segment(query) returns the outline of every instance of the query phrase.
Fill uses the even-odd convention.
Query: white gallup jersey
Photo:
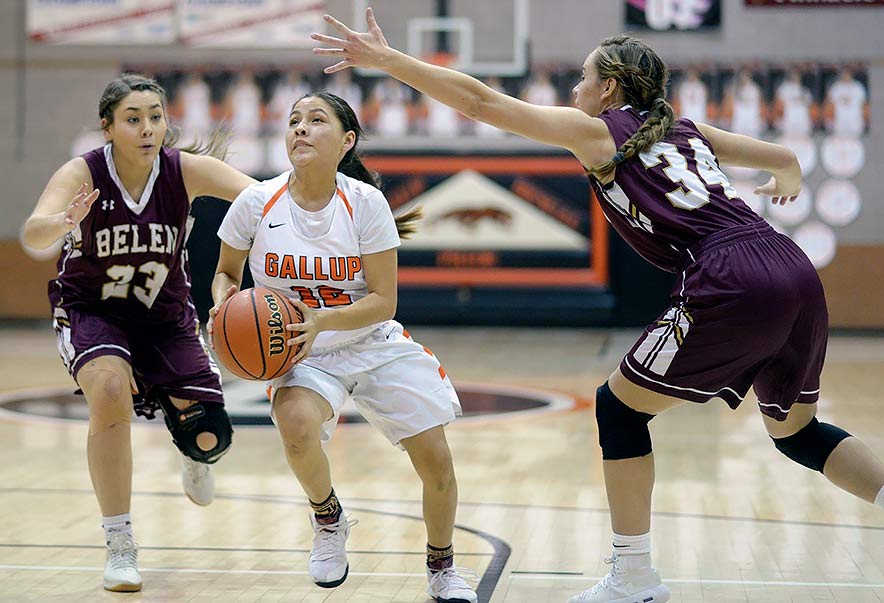
[[[254,184],[243,190],[232,204],[218,231],[219,238],[235,249],[249,250],[249,266],[256,285],[276,290],[319,311],[329,311],[352,304],[368,294],[361,256],[388,250],[400,246],[400,241],[389,204],[377,188],[340,173],[336,175],[337,190],[326,206],[318,211],[306,211],[296,204],[288,192],[289,171],[275,178]],[[377,328],[377,324],[350,331],[330,331],[319,333],[311,351],[319,353],[357,339]]]

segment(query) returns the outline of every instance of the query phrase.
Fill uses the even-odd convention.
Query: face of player
[[[127,163],[138,166],[151,166],[158,154],[166,134],[167,126],[161,98],[158,94],[148,91],[133,91],[121,100],[113,112],[113,122],[104,129],[105,140],[113,143],[115,156],[120,157]]]
[[[295,105],[290,115],[289,124],[285,139],[290,160],[294,168],[312,167],[336,169],[341,160],[349,149],[355,144],[355,133],[351,131],[344,131],[340,121],[333,110],[325,100],[317,97],[305,97]]]
[[[602,81],[598,76],[595,64],[595,56],[598,50],[594,50],[586,59],[583,65],[580,79],[573,89],[576,107],[591,116],[596,116],[614,104],[616,91],[616,82],[612,77]]]

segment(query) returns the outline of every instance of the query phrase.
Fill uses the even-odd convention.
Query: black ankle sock
[[[333,488],[330,494],[322,503],[316,503],[311,500],[310,503],[317,521],[321,525],[326,525],[338,522],[341,516],[342,510],[338,499]]]
[[[437,548],[427,543],[427,564],[428,568],[434,571],[439,571],[453,566],[454,552],[453,545],[443,548]]]

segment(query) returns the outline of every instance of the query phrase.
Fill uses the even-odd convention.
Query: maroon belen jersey
[[[682,118],[675,122],[663,140],[646,151],[617,166],[614,181],[602,186],[595,178],[590,178],[606,218],[629,245],[652,264],[669,272],[678,272],[688,247],[707,236],[730,227],[764,222],[739,197],[720,167],[710,143],[699,131],[692,121]],[[608,109],[598,116],[606,123],[618,149],[646,120],[647,112],[639,112],[628,105],[618,109]]]
[[[189,302],[191,280],[185,245],[191,222],[189,200],[182,177],[179,151],[163,147],[155,161],[141,200],[133,200],[120,181],[113,163],[110,144],[82,155],[91,173],[93,184],[100,192],[90,211],[77,228],[66,236],[58,265],[58,277],[49,283],[50,297],[55,304],[129,323],[155,323],[176,322]]]

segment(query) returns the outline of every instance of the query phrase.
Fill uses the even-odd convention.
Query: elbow
[[[482,117],[486,112],[488,103],[488,99],[479,92],[472,92],[466,100],[463,114],[468,118],[475,121],[483,121]]]
[[[20,240],[23,245],[29,248],[37,250],[42,250],[50,247],[53,241],[46,241],[41,238],[35,230],[35,226],[31,219],[28,219],[25,223],[20,234]]]
[[[391,298],[386,300],[386,303],[384,307],[384,311],[382,321],[391,320],[395,317],[397,309],[398,303],[398,296],[395,295]]]

